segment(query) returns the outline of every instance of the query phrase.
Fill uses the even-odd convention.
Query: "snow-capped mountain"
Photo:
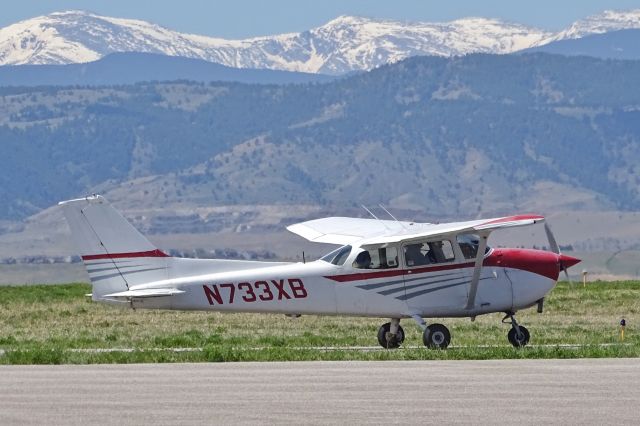
[[[110,53],[135,51],[139,52],[158,53],[177,56],[196,57],[203,54],[203,43],[195,41],[193,36],[184,35],[144,21],[106,17],[82,11],[67,11],[54,13],[19,22],[0,29],[0,64],[5,65],[28,64],[63,64],[94,61]]]
[[[615,31],[629,29],[636,29],[640,28],[640,9],[628,11],[605,11],[599,14],[585,18],[576,22],[566,29],[553,36],[551,40],[578,39],[593,34],[600,34]]]
[[[626,28],[640,28],[640,10],[629,12],[607,12],[578,22],[563,32],[554,34],[543,30],[487,18],[467,18],[444,23],[413,23],[342,16],[309,31],[237,40],[231,40],[181,33],[145,21],[107,17],[83,11],[58,12],[23,21],[0,29],[0,65],[35,64],[62,64],[94,61],[113,52],[142,52],[201,59],[237,68],[251,68],[336,74],[369,69],[416,55],[456,56],[471,53],[509,53],[561,39],[581,37],[588,34]]]
[[[531,46],[551,35],[543,31],[495,20],[479,18],[464,19],[441,24],[377,21],[356,17],[342,16],[320,27],[305,32],[253,38],[244,40],[227,40],[176,32],[144,21],[106,17],[80,11],[69,11],[56,13],[31,19],[0,29],[0,65],[19,64],[59,64],[93,61],[109,53],[129,51],[156,53],[202,59],[237,68],[266,68],[293,71],[339,74],[356,70],[367,70],[385,63],[394,62],[415,55],[431,55],[450,56],[476,52],[507,53]]]

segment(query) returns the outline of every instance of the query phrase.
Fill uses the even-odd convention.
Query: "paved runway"
[[[477,423],[640,424],[640,359],[591,359],[587,360],[543,360],[368,362],[319,362],[57,366],[0,366],[0,424],[199,424],[264,423],[293,424],[306,423],[327,424],[400,423],[407,424]]]

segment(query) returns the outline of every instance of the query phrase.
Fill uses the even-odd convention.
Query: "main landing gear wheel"
[[[394,337],[390,332],[391,324],[389,323],[384,323],[379,329],[377,337],[379,343],[383,348],[388,349],[395,349],[399,347],[403,342],[405,337],[404,331],[400,325],[398,325],[398,330]]]
[[[529,341],[530,337],[530,333],[526,327],[520,325],[518,326],[520,333],[518,333],[517,329],[514,327],[511,328],[508,333],[508,339],[511,344],[515,347],[523,347],[527,345]]]
[[[451,337],[450,333],[446,326],[439,324],[431,324],[424,330],[423,335],[423,341],[424,345],[431,349],[446,349],[450,343]]]

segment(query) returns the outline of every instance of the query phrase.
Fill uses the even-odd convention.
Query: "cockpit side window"
[[[392,246],[383,247],[364,250],[357,255],[352,265],[355,269],[387,269],[396,268],[398,265],[398,252],[396,247]]]
[[[329,253],[320,259],[324,261],[338,266],[342,266],[345,262],[349,255],[352,249],[351,245],[347,245],[339,248]]]
[[[435,241],[410,243],[404,246],[404,254],[406,266],[410,267],[449,262],[455,260],[455,255],[450,241],[446,240],[439,241]]]

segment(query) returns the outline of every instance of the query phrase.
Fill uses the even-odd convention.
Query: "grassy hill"
[[[433,218],[453,213],[466,217],[513,210],[535,198],[542,207],[586,210],[640,208],[640,102],[640,63],[538,54],[513,56],[472,55],[461,58],[415,58],[329,83],[283,86],[177,82],[91,88],[76,87],[0,88],[0,139],[4,154],[0,158],[0,219],[20,220],[63,199],[98,190],[133,206],[180,204],[187,206],[259,204],[316,205],[336,210],[380,202],[398,209],[423,210]],[[557,190],[570,196],[552,197]]]

